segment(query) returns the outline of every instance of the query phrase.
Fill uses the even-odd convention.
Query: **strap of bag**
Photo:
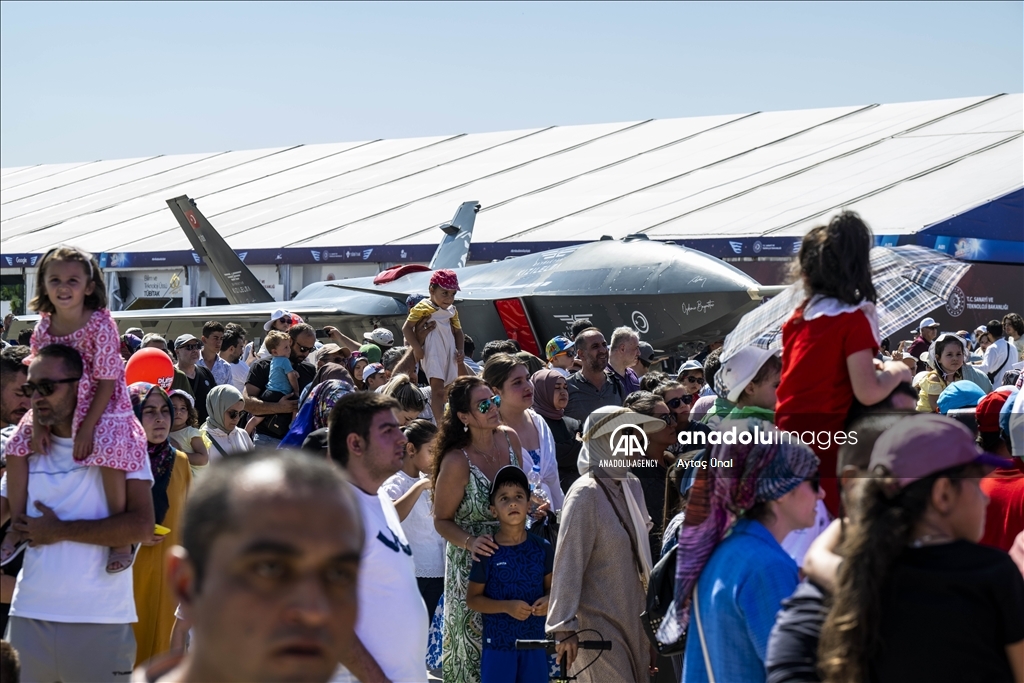
[[[715,680],[703,629],[700,613],[698,593],[698,587],[696,584],[694,588],[693,600],[695,616],[697,623],[699,637],[701,646],[706,669],[710,683],[715,683]]]
[[[630,544],[634,559],[636,569],[646,596],[648,589],[648,584],[643,578],[642,562],[640,559],[637,542],[631,529],[632,525],[627,523],[615,505],[605,483],[599,478],[595,476],[595,480],[600,486],[608,499],[609,503],[627,534],[630,540]]]
[[[210,436],[210,440],[212,444],[220,453],[224,457],[228,457],[228,454],[211,434]]]

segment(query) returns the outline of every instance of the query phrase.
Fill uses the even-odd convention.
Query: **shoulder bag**
[[[659,629],[666,618],[675,619],[676,604],[674,598],[676,561],[678,546],[673,546],[656,564],[651,573],[646,600],[646,609],[641,615],[642,624],[648,639],[659,655],[666,656],[680,655],[685,652],[686,642],[686,631],[682,632],[679,638],[674,642],[667,643],[661,642],[657,636]]]

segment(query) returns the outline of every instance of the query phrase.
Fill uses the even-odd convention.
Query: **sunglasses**
[[[558,357],[556,356],[564,355],[568,357],[575,357],[576,353],[575,349],[567,349],[556,354],[552,357]]]
[[[176,348],[179,350],[194,351],[198,351],[203,348],[201,344],[186,344]]]
[[[693,397],[690,393],[683,396],[674,398],[666,402],[666,404],[670,409],[675,410],[681,407],[681,405],[689,405],[693,402]]]
[[[315,346],[309,347],[304,346],[296,344],[296,347],[299,352],[304,353],[309,353],[315,349]]]
[[[676,415],[670,412],[671,413],[662,414],[653,416],[663,420],[667,424],[671,424],[677,422],[677,418]]]
[[[20,387],[23,396],[30,398],[37,392],[43,397],[49,397],[55,392],[57,384],[72,383],[79,381],[82,377],[75,377],[56,380],[47,379],[40,380],[38,383],[30,382],[23,383]]]
[[[499,408],[501,404],[500,396],[496,395],[482,401],[477,404],[478,411],[482,414],[486,414],[493,405],[495,408]]]
[[[806,480],[810,485],[812,489],[815,493],[818,493],[820,489],[820,474],[816,474],[806,479]]]
[[[705,382],[704,377],[688,376],[682,379],[687,382],[691,383],[704,384]]]
[[[231,420],[237,420],[240,415],[242,411],[234,410],[226,410],[225,415]]]

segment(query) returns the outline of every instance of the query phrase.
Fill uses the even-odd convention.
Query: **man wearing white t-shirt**
[[[250,368],[247,364],[241,361],[245,340],[242,334],[234,330],[229,329],[224,335],[219,355],[228,366],[231,372],[230,383],[240,391],[244,391],[244,386]]]
[[[379,487],[401,467],[406,439],[401,430],[398,416],[399,404],[392,398],[370,392],[356,392],[341,398],[332,410],[329,426],[329,451],[331,458],[346,469],[361,507],[365,534],[358,588],[359,610],[356,633],[333,681],[426,681],[427,613],[416,580],[412,551],[392,502]]]
[[[136,544],[153,537],[154,513],[151,491],[152,476],[148,460],[143,471],[126,474],[126,512],[110,516],[99,468],[84,466],[73,459],[72,420],[76,409],[78,381],[83,371],[80,355],[68,346],[52,345],[42,348],[28,370],[27,390],[36,420],[50,429],[51,445],[49,454],[29,456],[28,514],[13,524],[30,541],[15,588],[6,638],[19,653],[24,681],[129,681],[137,649],[130,624],[137,620],[131,570],[112,574],[106,573],[108,547]],[[0,494],[6,495],[6,478]]]

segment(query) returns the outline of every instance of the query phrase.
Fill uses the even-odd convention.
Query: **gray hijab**
[[[208,415],[208,419],[203,426],[209,428],[214,428],[226,433],[227,429],[223,423],[223,415],[229,408],[243,399],[242,394],[233,385],[218,385],[209,392],[206,402]]]

